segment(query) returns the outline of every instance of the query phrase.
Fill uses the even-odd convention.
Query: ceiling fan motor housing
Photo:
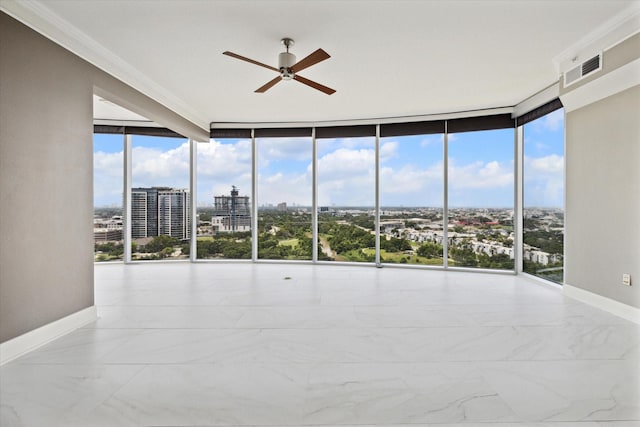
[[[283,52],[279,54],[279,68],[282,79],[289,80],[293,78],[294,74],[291,70],[291,68],[296,62],[296,57],[294,54],[287,52]]]

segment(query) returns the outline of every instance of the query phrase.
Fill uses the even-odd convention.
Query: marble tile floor
[[[640,326],[563,296],[558,287],[515,276],[411,269],[327,265],[209,263],[98,264],[95,269],[95,296],[99,320],[1,367],[0,372],[0,426],[28,426],[280,426],[601,427],[640,427]]]

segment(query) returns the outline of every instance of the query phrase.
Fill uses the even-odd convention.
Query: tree
[[[498,254],[491,256],[484,254],[478,254],[478,266],[482,268],[497,269],[512,269],[514,266],[514,261],[506,254]]]
[[[180,244],[180,240],[176,238],[164,235],[160,235],[162,236],[157,236],[152,239],[145,247],[145,252],[159,252],[166,248],[171,248]]]
[[[124,247],[122,243],[110,242],[106,242],[102,243],[95,243],[95,252],[102,252],[107,259],[112,258],[118,258],[122,256],[124,252]]]
[[[537,229],[539,230],[527,230],[523,236],[524,243],[534,247],[538,248],[542,251],[549,253],[562,254],[563,252],[563,234],[559,231],[548,231]]]
[[[399,252],[407,250],[411,250],[411,244],[406,240],[393,237],[389,239],[381,239],[381,248],[389,252]],[[373,243],[375,244],[375,239]]]
[[[454,246],[450,249],[449,253],[455,262],[455,264],[460,266],[475,267],[477,263],[476,255],[471,248],[465,246],[461,247]]]
[[[164,247],[159,253],[160,258],[165,258],[171,256],[173,252],[173,248],[171,247]]]
[[[190,253],[190,244],[188,243],[181,245],[181,253],[184,255],[189,255]]]
[[[435,258],[442,257],[443,253],[443,246],[436,243],[430,242],[426,242],[419,247],[417,251],[417,255],[422,256],[428,258]]]

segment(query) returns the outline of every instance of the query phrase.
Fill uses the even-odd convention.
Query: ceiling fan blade
[[[330,95],[336,92],[335,90],[315,82],[300,76],[300,75],[295,74],[293,78],[297,81],[318,90],[325,93],[325,94]]]
[[[322,49],[318,49],[306,57],[299,61],[290,68],[295,73],[307,68],[331,57],[330,55]]]
[[[257,93],[263,93],[265,92],[276,84],[283,79],[279,76],[278,76],[261,87],[258,89],[254,91]]]
[[[251,59],[245,57],[234,53],[229,51],[224,51],[223,54],[228,56],[248,62],[262,67],[267,68],[274,71],[279,72],[279,69]]]

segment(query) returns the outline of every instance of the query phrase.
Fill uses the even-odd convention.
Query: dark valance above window
[[[309,126],[304,128],[267,128],[255,129],[254,133],[256,138],[269,137],[312,137],[312,130]]]
[[[445,120],[438,120],[434,121],[410,122],[403,123],[381,124],[380,126],[380,137],[399,136],[417,135],[428,134],[435,134],[444,133],[445,129]]]
[[[104,125],[94,125],[94,133],[103,134],[137,135],[161,137],[184,138],[184,136],[166,128],[135,126],[126,126]]]
[[[251,129],[210,129],[210,138],[251,138]]]
[[[563,107],[561,100],[557,98],[539,107],[520,116],[516,117],[517,126],[521,126],[532,121],[544,116]]]
[[[376,125],[348,125],[346,126],[341,126],[319,127],[316,128],[316,138],[344,138],[359,137],[376,136]]]
[[[445,134],[445,129],[450,133],[515,128],[516,121],[509,113],[503,114],[459,118],[447,120],[443,119],[427,121],[388,123],[380,124],[380,137],[419,135],[430,134]],[[376,124],[365,124],[363,125],[325,126],[315,126],[315,135],[317,139],[328,138],[343,138],[376,136]],[[290,128],[282,127],[280,128],[256,128],[253,135],[257,138],[282,137],[312,137],[312,127],[298,127]],[[211,138],[251,138],[251,128],[211,128],[210,132]]]
[[[515,119],[511,118],[511,114],[499,114],[497,115],[470,117],[448,120],[447,121],[447,133],[455,133],[477,131],[501,129],[511,128],[515,128]]]

